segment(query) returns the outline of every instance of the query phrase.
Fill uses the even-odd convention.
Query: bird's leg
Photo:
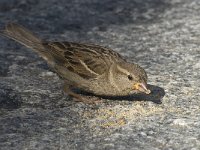
[[[71,89],[73,86],[69,84],[66,83],[68,82],[66,82],[63,87],[64,92],[66,93],[73,98],[74,101],[78,102],[82,102],[88,104],[94,104],[98,101],[92,100],[91,100],[78,94],[73,92]]]
[[[81,96],[78,94],[74,93],[71,89],[70,85],[64,84],[63,88],[64,92],[68,94],[68,95],[77,99],[81,99]]]

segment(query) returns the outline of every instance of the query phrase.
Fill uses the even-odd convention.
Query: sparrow
[[[109,48],[93,44],[88,44],[72,42],[62,41],[48,41],[42,40],[36,36],[30,31],[22,26],[15,23],[10,23],[6,25],[4,30],[0,31],[0,34],[12,39],[22,44],[38,53],[59,76],[60,78],[64,80],[64,92],[73,97],[77,100],[84,102],[84,100],[81,95],[76,93],[71,89],[75,88],[98,95],[107,96],[125,96],[131,94],[139,93],[143,93],[150,94],[151,91],[147,88],[147,75],[144,69],[137,64],[131,63],[126,60],[118,53]]]

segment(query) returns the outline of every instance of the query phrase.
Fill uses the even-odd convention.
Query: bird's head
[[[116,72],[114,76],[116,84],[117,84],[120,89],[120,90],[125,91],[129,93],[143,93],[150,94],[151,92],[147,87],[147,75],[144,69],[138,65],[137,64],[133,64],[128,62],[119,62],[116,66]]]

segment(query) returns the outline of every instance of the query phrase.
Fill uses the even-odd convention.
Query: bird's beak
[[[133,85],[133,90],[137,90],[144,93],[149,94],[152,92],[148,89],[147,88],[146,84],[144,83],[137,83]]]

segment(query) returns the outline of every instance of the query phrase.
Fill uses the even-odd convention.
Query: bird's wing
[[[84,78],[90,79],[91,78],[96,78],[96,77],[105,73],[109,70],[110,65],[117,59],[121,58],[121,56],[117,53],[107,48],[96,45],[90,44],[83,44],[68,42],[44,42],[43,44],[45,48],[47,48],[49,52],[52,56],[54,59],[55,63],[60,65],[70,71],[75,73]]]

